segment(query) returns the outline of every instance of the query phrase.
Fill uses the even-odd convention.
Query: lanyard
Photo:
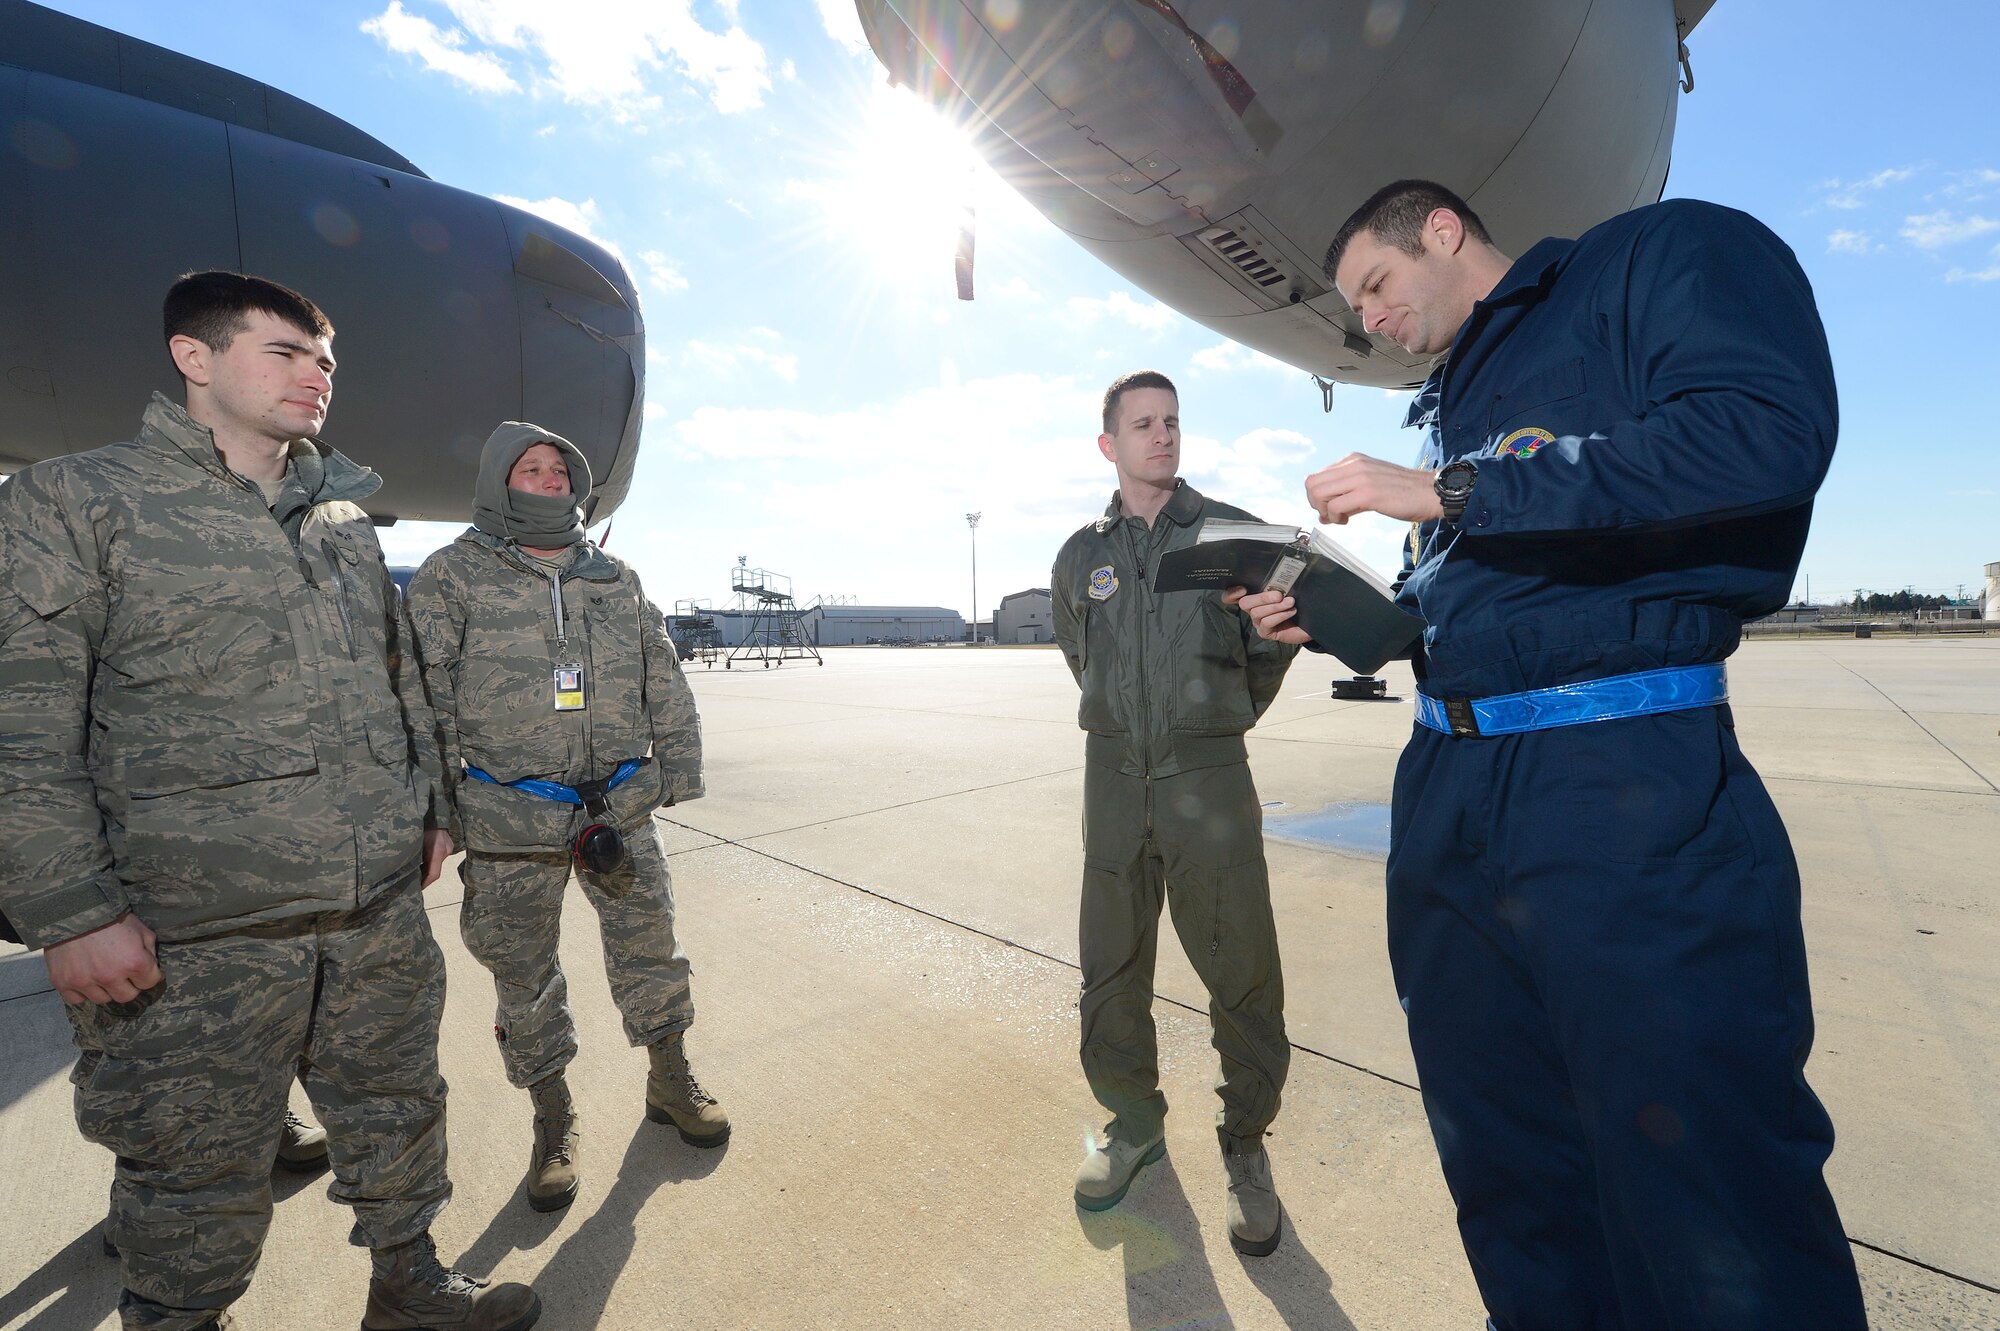
[[[551,598],[555,625],[557,651],[566,651],[567,644],[565,611],[560,584],[560,571],[550,571],[548,576],[551,584]]]

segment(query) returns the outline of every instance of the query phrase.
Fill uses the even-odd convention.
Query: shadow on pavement
[[[0,1045],[8,1052],[4,1067],[0,1067],[0,1110],[4,1110],[26,1098],[44,1083],[69,1071],[77,1055],[61,1001],[46,985],[46,973],[39,953],[0,958],[0,970],[27,965],[42,973],[43,990],[0,1001]],[[0,981],[13,977],[0,975]]]
[[[583,1220],[562,1242],[533,1283],[545,1302],[540,1331],[599,1328],[616,1281],[636,1250],[636,1219],[660,1187],[704,1178],[718,1169],[728,1153],[728,1145],[705,1150],[683,1144],[673,1128],[640,1120],[606,1191],[593,1195],[606,1176],[604,1157],[592,1152],[587,1134],[580,1155],[582,1183],[576,1202],[565,1211],[539,1214],[527,1207],[524,1181],[478,1239],[452,1265],[482,1279],[512,1252],[539,1248],[568,1215],[582,1212]]]
[[[1268,1299],[1291,1331],[1358,1331],[1332,1294],[1330,1276],[1300,1241],[1287,1213],[1283,1219],[1284,1229],[1278,1249],[1261,1258],[1238,1256],[1247,1276]]]
[[[1223,1303],[1196,1219],[1169,1156],[1156,1165],[1146,1167],[1118,1207],[1102,1212],[1077,1211],[1079,1223],[1087,1240],[1098,1250],[1122,1249],[1129,1326],[1136,1330],[1170,1326],[1179,1331],[1233,1331],[1234,1323]]]
[[[14,1288],[0,1296],[0,1325],[21,1327],[23,1331],[81,1331],[98,1326],[115,1308],[121,1288],[118,1263],[102,1255],[100,1229],[94,1223]],[[54,1295],[60,1295],[28,1321],[21,1321],[27,1311]]]

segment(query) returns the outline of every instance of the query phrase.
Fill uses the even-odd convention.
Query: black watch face
[[[1446,465],[1437,476],[1437,487],[1441,494],[1455,498],[1462,498],[1468,494],[1476,477],[1476,468],[1468,461],[1460,460]]]

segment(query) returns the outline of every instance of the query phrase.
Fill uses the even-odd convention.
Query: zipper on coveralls
[[[1148,621],[1153,610],[1145,576],[1146,553],[1141,547],[1136,533],[1143,530],[1135,518],[1126,517],[1126,542],[1133,567],[1134,589],[1139,598],[1140,612],[1137,622],[1138,654],[1138,674],[1143,775],[1148,783],[1148,807],[1147,830],[1149,838],[1151,829],[1151,723],[1149,677],[1150,664]]]

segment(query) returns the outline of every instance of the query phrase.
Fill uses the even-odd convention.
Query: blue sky
[[[609,538],[663,606],[694,596],[724,603],[735,557],[790,575],[799,594],[972,608],[965,512],[980,510],[978,603],[987,614],[1004,593],[1042,584],[1060,540],[1100,509],[1113,481],[1094,444],[1097,394],[1121,370],[1153,365],[1181,383],[1186,473],[1201,488],[1278,520],[1308,521],[1302,475],[1353,449],[1408,461],[1416,440],[1398,429],[1405,396],[1344,387],[1328,415],[1306,375],[1231,347],[1099,265],[988,173],[909,95],[890,91],[846,0],[374,0],[306,6],[60,0],[55,7],[266,81],[356,123],[442,181],[535,208],[616,248],[641,285],[649,341],[646,428],[634,489]],[[1989,60],[2000,47],[2000,4],[1963,0],[1916,8],[1833,0],[1720,0],[1689,41],[1697,88],[1681,100],[1669,194],[1706,198],[1753,212],[1793,245],[1815,286],[1839,371],[1844,429],[1802,569],[1819,601],[1864,588],[1976,593],[1985,563],[2000,560],[2000,326],[2000,131]],[[959,206],[979,208],[978,300],[955,300],[949,260]],[[1366,559],[1392,569],[1400,532],[1385,520],[1342,535]],[[392,556],[413,561],[456,530],[413,523],[387,533]]]

